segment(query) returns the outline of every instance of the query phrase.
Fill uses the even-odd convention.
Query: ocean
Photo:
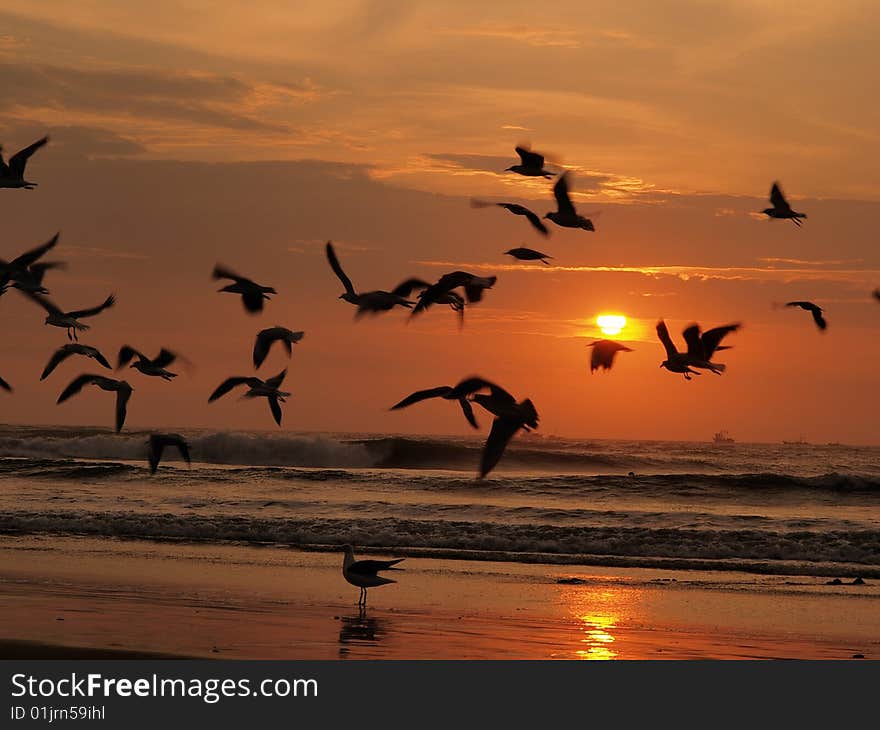
[[[482,482],[474,478],[483,442],[477,439],[343,434],[289,434],[181,430],[192,444],[193,465],[189,469],[170,448],[154,477],[146,464],[146,432],[116,435],[100,429],[0,426],[0,532],[9,535],[49,535],[275,546],[332,552],[349,542],[362,553],[557,564],[658,567],[697,570],[733,570],[764,574],[880,577],[880,447],[838,445],[586,440],[517,435],[496,471]]]

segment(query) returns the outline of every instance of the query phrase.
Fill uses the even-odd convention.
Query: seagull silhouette
[[[660,368],[666,368],[671,372],[683,374],[686,380],[691,380],[691,375],[702,375],[699,371],[692,369],[690,359],[687,353],[679,353],[669,334],[667,326],[663,320],[660,320],[656,327],[657,334],[666,351],[667,359],[660,364]]]
[[[167,382],[178,375],[165,369],[176,360],[185,360],[180,355],[162,347],[161,351],[153,360],[131,346],[125,345],[120,348],[118,355],[117,371],[130,362],[133,358],[138,358],[130,366],[145,375],[155,377],[160,377]]]
[[[557,205],[557,211],[548,212],[544,217],[562,227],[582,229],[588,231],[595,231],[594,225],[590,219],[578,214],[570,199],[568,181],[570,173],[566,172],[556,182],[553,190]]]
[[[254,376],[234,376],[227,379],[220,384],[209,397],[209,402],[213,402],[233,389],[241,385],[247,385],[249,389],[242,397],[248,398],[265,397],[268,401],[271,413],[277,425],[281,427],[282,415],[280,403],[286,402],[286,398],[292,393],[280,391],[279,389],[287,373],[286,369],[277,375],[264,381]]]
[[[537,214],[524,206],[519,204],[506,202],[491,202],[472,199],[471,206],[475,208],[481,208],[495,206],[503,208],[516,215],[526,217],[533,227],[545,236],[549,235],[549,231]]]
[[[427,399],[438,397],[447,400],[454,400],[458,401],[466,419],[474,429],[478,428],[478,424],[475,418],[471,404],[467,398],[479,390],[495,386],[482,378],[476,377],[470,377],[461,381],[455,386],[441,386],[414,392],[393,406],[389,410],[398,410]]]
[[[367,589],[396,582],[397,581],[377,575],[382,571],[403,569],[392,567],[403,561],[403,559],[396,559],[388,561],[370,560],[355,560],[353,549],[351,545],[344,545],[343,549],[345,554],[342,569],[344,579],[350,584],[360,588],[358,605],[366,608]]]
[[[546,259],[554,258],[553,257],[530,248],[522,247],[514,248],[503,253],[507,254],[518,260],[528,261],[539,260],[546,265],[550,265]]]
[[[620,343],[606,339],[587,344],[587,346],[592,348],[590,363],[591,374],[598,369],[609,370],[612,368],[615,356],[618,351],[632,352],[632,349]]]
[[[764,209],[762,212],[770,218],[781,219],[791,219],[799,228],[802,224],[801,219],[806,219],[807,215],[793,210],[785,198],[780,187],[778,182],[774,182],[771,189],[770,196],[770,200],[772,207]]]
[[[21,284],[20,289],[39,293],[48,293],[40,286],[43,275],[48,268],[56,268],[62,265],[58,261],[51,264],[44,264],[38,268],[37,261],[57,244],[60,236],[60,232],[54,235],[49,241],[22,254],[9,262],[0,259],[0,290],[5,290],[10,281],[16,282],[12,285]]]
[[[264,300],[268,300],[270,295],[278,293],[273,287],[263,286],[247,278],[240,276],[220,264],[216,264],[212,274],[212,279],[229,279],[235,282],[222,288],[218,292],[224,292],[240,294],[246,311],[253,314],[263,311]]]
[[[128,382],[93,374],[83,374],[74,379],[64,390],[60,395],[57,401],[59,405],[74,395],[78,394],[86,385],[95,385],[103,390],[116,392],[115,431],[120,432],[123,427],[127,411],[127,405],[133,390]]]
[[[411,316],[422,312],[435,303],[440,303],[440,300],[455,289],[460,287],[464,289],[467,302],[472,303],[481,301],[484,290],[493,287],[498,277],[480,277],[464,271],[457,271],[443,276],[434,284],[425,289],[419,297],[419,301],[412,311]]]
[[[828,325],[823,315],[823,309],[814,303],[807,301],[793,301],[786,303],[786,307],[798,307],[810,312],[816,325],[820,331],[825,331]]]
[[[719,363],[712,363],[711,358],[716,351],[731,349],[727,346],[720,346],[721,340],[727,335],[738,330],[741,325],[736,323],[711,329],[701,333],[699,325],[693,324],[687,327],[682,333],[688,347],[687,354],[689,362],[692,367],[706,369],[718,374],[724,371],[726,366]]]
[[[25,290],[23,293],[42,306],[48,314],[45,320],[45,324],[67,329],[68,339],[78,340],[77,332],[89,330],[90,326],[79,323],[79,319],[95,316],[104,310],[113,306],[116,301],[114,295],[110,295],[101,305],[88,309],[64,312],[49,300],[42,295]]]
[[[191,464],[189,444],[185,438],[178,434],[170,433],[158,433],[149,435],[148,445],[149,450],[148,458],[151,474],[155,474],[157,470],[163,454],[164,449],[169,446],[176,447],[187,465]]]
[[[95,360],[104,367],[108,369],[112,369],[110,364],[97,348],[77,343],[68,343],[56,350],[43,370],[40,380],[47,378],[61,362],[74,355],[81,355]]]
[[[511,438],[521,429],[528,431],[537,428],[539,417],[534,405],[529,398],[518,403],[508,391],[488,381],[483,381],[490,392],[488,394],[476,393],[471,396],[471,400],[484,408],[495,416],[492,427],[481,456],[479,479],[483,478],[491,472],[500,460]]]
[[[514,149],[520,158],[521,163],[507,168],[505,171],[510,171],[524,176],[537,177],[552,178],[554,174],[544,168],[544,157],[538,153],[532,152],[527,146],[518,146]]]
[[[282,343],[287,352],[289,358],[292,356],[292,345],[298,343],[304,336],[304,331],[295,331],[279,326],[275,326],[261,331],[257,334],[253,352],[253,360],[255,368],[259,369],[265,360],[274,342],[279,341]]]
[[[50,137],[46,136],[14,154],[9,160],[8,165],[2,158],[2,146],[0,146],[0,188],[15,188],[32,189],[38,184],[24,179],[25,168],[29,159],[35,152],[48,143]]]

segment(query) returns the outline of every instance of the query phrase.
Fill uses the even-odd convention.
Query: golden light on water
[[[618,314],[601,314],[596,319],[596,324],[604,334],[611,336],[618,335],[626,327],[627,320],[625,316]]]

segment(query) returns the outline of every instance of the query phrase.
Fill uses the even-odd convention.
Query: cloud
[[[464,37],[488,38],[520,42],[531,46],[538,47],[579,48],[581,44],[580,33],[565,28],[547,27],[538,27],[522,24],[510,24],[492,23],[469,28],[464,27],[441,29],[442,34]]]

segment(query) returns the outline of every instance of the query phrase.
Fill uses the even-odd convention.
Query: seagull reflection
[[[387,633],[387,623],[385,619],[378,619],[367,615],[366,610],[362,608],[358,613],[347,616],[340,616],[340,628],[339,637],[340,649],[339,654],[342,659],[351,651],[350,647],[361,646],[377,646]]]

